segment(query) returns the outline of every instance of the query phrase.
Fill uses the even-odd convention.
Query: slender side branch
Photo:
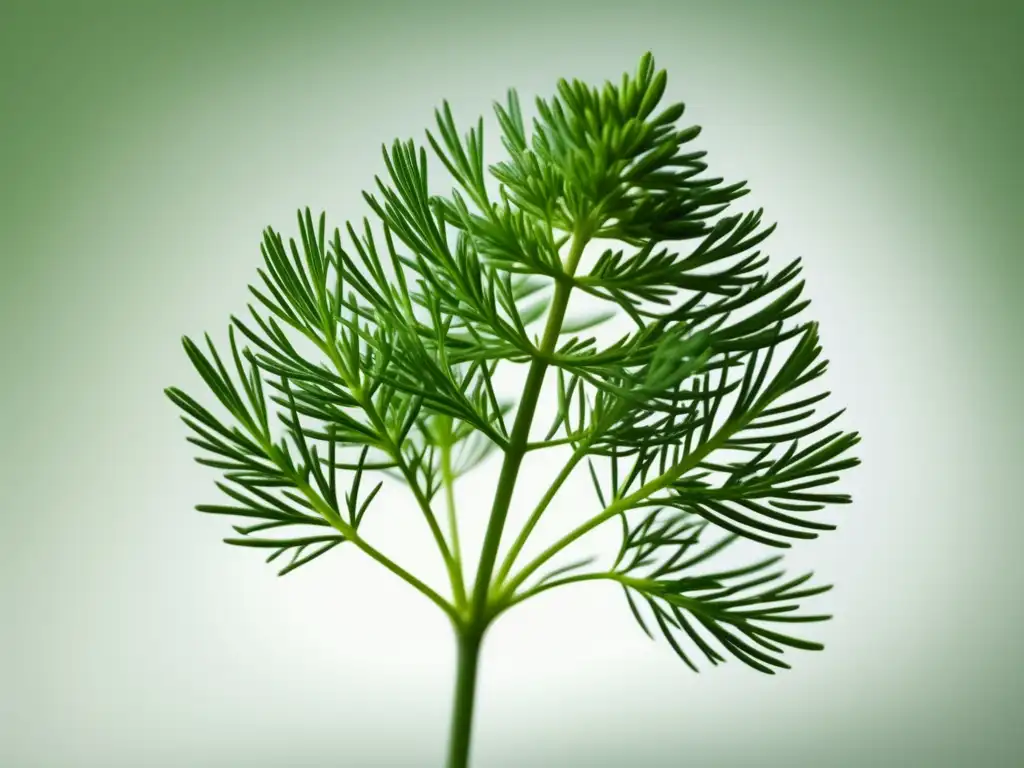
[[[296,486],[306,497],[318,513],[351,543],[423,594],[437,605],[455,622],[459,617],[455,608],[439,594],[419,579],[374,548],[359,535],[355,527],[344,521],[340,514],[306,482],[300,478],[294,478]],[[266,436],[252,430],[251,435],[261,446],[268,457],[279,466],[284,466],[281,462],[278,449],[270,443]],[[343,368],[335,354],[330,356],[339,366],[339,374],[343,375]],[[406,466],[400,454],[396,459],[402,467]],[[447,549],[443,548],[442,553],[448,563]],[[424,511],[432,518],[428,505]],[[379,419],[374,409],[372,415]],[[413,484],[414,492],[419,489]]]
[[[578,443],[583,440],[591,434],[589,430],[570,434],[564,437],[547,440],[530,442],[527,446],[527,451],[533,451],[552,447],[556,447]]]
[[[437,605],[454,621],[458,618],[456,608],[430,587],[369,544],[352,526],[345,522],[329,504],[305,482],[298,482],[297,486],[319,513],[351,543],[423,594]]]
[[[574,575],[548,581],[538,585],[516,595],[510,595],[505,602],[501,603],[495,615],[499,615],[510,608],[542,593],[554,588],[578,582],[605,580],[622,581],[622,575],[611,571],[605,572],[594,572]]]
[[[676,466],[646,483],[633,493],[612,502],[600,513],[561,538],[524,567],[515,577],[504,586],[501,599],[505,599],[533,573],[561,551],[583,536],[613,517],[632,508],[653,494],[661,490],[698,465],[707,455],[716,450],[747,422],[756,415],[753,409],[751,414],[741,421],[733,425],[726,424],[710,439],[687,455]]]
[[[452,433],[450,421],[446,421],[447,429],[441,440],[440,450],[441,458],[441,473],[446,499],[448,523],[450,529],[455,597],[456,605],[461,606],[465,604],[466,597],[456,506],[454,488],[454,477],[451,460],[452,446]]]
[[[357,382],[350,381],[339,354],[332,334],[326,334],[328,340],[322,346],[318,338],[311,338],[328,356],[360,405],[367,414],[380,435],[387,441],[385,448],[409,484],[431,531],[446,567],[453,591],[457,596],[462,589],[461,579],[446,541],[435,516],[417,483],[415,476],[410,470],[406,461],[388,431],[384,422],[371,401],[363,395],[362,389]]]
[[[563,485],[586,454],[586,446],[582,445],[575,451],[544,495],[536,507],[505,558],[497,576],[495,587],[500,589],[514,565],[517,558],[540,519]]]

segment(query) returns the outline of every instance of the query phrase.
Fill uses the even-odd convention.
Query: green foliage
[[[293,554],[285,574],[348,541],[437,602],[462,634],[479,635],[500,613],[544,591],[582,580],[617,581],[644,632],[657,630],[690,668],[699,654],[714,665],[731,656],[764,673],[789,666],[781,657],[786,648],[813,650],[821,645],[767,627],[828,618],[800,613],[797,601],[829,589],[808,584],[809,576],[785,579],[777,555],[745,567],[705,570],[705,565],[738,539],[781,550],[835,528],[821,513],[851,499],[828,488],[859,461],[850,455],[859,435],[827,429],[842,411],[816,414],[829,392],[814,387],[825,372],[817,324],[800,318],[807,305],[798,259],[773,272],[761,247],[775,227],[763,224],[763,212],[728,213],[747,186],[706,175],[705,153],[690,148],[701,129],[681,123],[683,104],[661,106],[668,79],[645,54],[636,73],[599,88],[562,80],[555,98],[538,100],[530,131],[515,90],[494,107],[507,159],[485,164],[483,119],[462,135],[446,102],[424,144],[397,141],[382,150],[386,175],[365,198],[376,219],[327,231],[326,217],[299,212],[297,242],[269,229],[263,234],[263,262],[247,318],[232,317],[229,370],[207,337],[208,353],[186,338],[186,352],[225,415],[217,416],[179,389],[168,389],[207,465],[222,471],[229,504],[198,506],[200,511],[256,520],[227,543]],[[359,527],[387,477],[407,485],[436,541],[450,578],[451,596],[443,598],[365,541]],[[493,455],[502,465],[475,585],[465,583],[452,487],[459,478]],[[500,563],[496,559],[521,461],[527,452],[567,446],[570,459]],[[570,475],[585,464],[597,490],[592,516],[525,565],[516,566],[523,545]],[[622,546],[612,567],[589,570],[595,559],[563,566],[529,581],[567,547],[611,520],[622,525]],[[499,399],[495,381],[516,366],[527,366],[527,380],[517,404]],[[547,385],[557,394],[557,412],[544,437],[536,434],[539,393]],[[457,185],[448,195],[434,194],[428,182],[428,148]],[[602,305],[595,315],[566,319],[572,293]],[[599,333],[617,318],[630,328],[610,342]],[[589,263],[583,252],[590,243],[610,244]],[[448,519],[446,534],[434,509],[442,496]]]

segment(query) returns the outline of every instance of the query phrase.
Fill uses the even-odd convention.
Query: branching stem
[[[604,510],[557,541],[528,564],[503,587],[499,602],[503,602],[533,573],[560,552],[580,538],[610,519],[632,508],[653,494],[664,488],[697,466],[707,455],[716,450],[748,421],[753,418],[760,409],[752,409],[751,415],[736,423],[723,425],[713,437],[687,455],[676,465],[664,473],[646,483],[630,495],[620,498],[606,506]]]
[[[396,464],[408,483],[427,522],[444,562],[457,601],[464,598],[464,588],[459,566],[449,549],[447,543],[434,514],[405,458],[389,433],[382,419],[371,401],[364,394],[358,381],[350,380],[340,356],[332,334],[326,334],[328,340],[321,348],[327,354],[334,364],[339,374],[370,419],[378,433],[385,442],[385,450]],[[314,343],[319,344],[319,340],[314,337]]]
[[[571,288],[570,280],[559,280],[556,286],[538,356],[531,363],[499,477],[483,545],[472,598],[470,621],[486,624],[487,605],[493,573],[501,538],[519,471],[529,442],[529,435],[548,364],[545,359],[555,350],[568,305]],[[570,278],[574,273],[591,234],[587,229],[575,232],[564,269]]]
[[[481,643],[489,623],[493,620],[492,608],[488,603],[492,587],[492,579],[502,533],[520,468],[528,447],[530,433],[548,363],[547,359],[557,344],[572,288],[570,280],[558,280],[537,357],[531,362],[522,396],[507,446],[486,531],[468,614],[463,621],[455,623],[459,646],[458,667],[448,767],[465,768],[468,764],[477,668]],[[563,269],[570,278],[576,269],[590,235],[589,229],[575,232]]]

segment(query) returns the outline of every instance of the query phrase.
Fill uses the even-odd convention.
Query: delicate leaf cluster
[[[782,559],[774,556],[744,567],[701,573],[692,572],[730,545],[737,537],[729,536],[692,554],[709,523],[685,512],[668,516],[659,508],[627,531],[619,557],[622,567],[617,573],[631,611],[645,633],[654,638],[648,623],[654,623],[675,652],[693,670],[698,668],[679,640],[691,643],[712,665],[724,661],[723,650],[758,671],[773,675],[774,668],[790,668],[781,657],[784,649],[819,650],[824,646],[765,626],[780,623],[806,623],[827,620],[829,616],[796,614],[800,605],[793,601],[827,592],[831,586],[805,586],[811,574],[783,581],[784,570],[769,570]],[[653,620],[645,621],[639,606],[645,604]],[[661,549],[673,552],[661,562],[656,562]],[[649,572],[645,578],[628,575],[646,568]]]
[[[199,461],[222,471],[231,505],[201,505],[199,510],[259,520],[228,542],[293,554],[286,573],[348,540],[418,588],[463,622],[476,620],[463,580],[452,484],[487,458],[496,457],[513,484],[524,452],[564,446],[571,456],[487,587],[489,618],[541,591],[588,578],[617,580],[644,632],[654,625],[689,666],[698,652],[713,664],[732,656],[765,673],[784,666],[783,648],[814,649],[821,646],[765,627],[773,623],[815,621],[824,617],[797,615],[797,601],[828,589],[784,578],[776,556],[743,568],[703,572],[704,564],[738,538],[781,549],[836,527],[819,513],[850,498],[827,489],[859,461],[848,454],[860,436],[828,429],[842,412],[815,415],[828,391],[807,389],[826,372],[816,323],[797,319],[808,305],[797,259],[774,273],[760,247],[775,228],[762,224],[763,212],[728,213],[729,206],[747,191],[744,183],[706,176],[705,152],[689,149],[700,128],[678,126],[684,105],[661,106],[668,79],[647,54],[634,74],[600,88],[560,80],[556,97],[538,100],[530,132],[516,91],[494,109],[508,158],[490,165],[483,160],[484,119],[462,135],[446,102],[426,143],[457,185],[447,196],[430,191],[427,146],[398,141],[382,150],[386,175],[365,198],[376,220],[327,231],[326,216],[298,215],[299,243],[267,229],[262,242],[263,264],[247,319],[231,318],[231,375],[208,338],[208,356],[187,338],[185,351],[228,417],[222,420],[176,387],[168,390],[204,455]],[[358,528],[382,481],[367,489],[366,473],[384,473],[408,486],[436,541],[452,581],[450,603],[365,542]],[[517,570],[515,558],[569,475],[586,464],[598,494],[592,517]],[[585,571],[592,559],[551,571],[528,587],[527,580],[571,544],[612,519],[622,524],[623,544],[612,569]],[[520,364],[529,370],[520,403],[499,399],[497,379]],[[534,423],[539,386],[557,394],[557,411],[542,437]],[[571,294],[594,298],[608,310],[567,321]],[[315,533],[280,540],[261,535],[288,526],[311,526]],[[630,328],[610,342],[594,330],[616,317]],[[593,260],[582,257],[587,243],[617,240]],[[451,529],[444,533],[434,507],[444,495]],[[717,529],[728,536],[709,544],[707,532]],[[238,349],[236,331],[252,346]]]

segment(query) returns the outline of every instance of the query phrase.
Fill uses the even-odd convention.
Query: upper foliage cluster
[[[186,352],[227,416],[219,417],[177,387],[166,391],[183,412],[204,462],[225,472],[220,487],[234,503],[198,509],[256,520],[228,542],[293,554],[284,573],[348,540],[416,586],[458,620],[469,610],[450,486],[491,453],[498,453],[513,480],[523,453],[553,445],[571,446],[571,458],[487,587],[489,617],[541,591],[573,581],[601,578],[619,582],[645,632],[652,622],[690,666],[682,637],[714,664],[727,653],[764,672],[783,665],[782,647],[820,647],[764,627],[768,623],[824,619],[796,614],[793,600],[828,589],[802,586],[807,577],[778,584],[777,557],[743,568],[702,573],[700,567],[738,537],[781,548],[835,527],[813,515],[850,497],[827,490],[857,459],[848,455],[859,436],[827,428],[839,414],[815,415],[828,392],[808,389],[825,371],[816,324],[796,319],[806,306],[798,259],[773,273],[759,247],[774,229],[762,223],[762,211],[726,214],[747,186],[706,175],[705,152],[689,149],[701,129],[679,125],[684,105],[661,106],[668,78],[646,54],[634,74],[600,88],[563,80],[551,100],[538,99],[529,131],[515,90],[495,110],[507,159],[488,166],[483,157],[483,119],[462,135],[446,102],[426,143],[458,185],[446,196],[429,190],[427,146],[397,141],[382,151],[387,174],[365,198],[377,220],[327,232],[326,217],[299,212],[297,243],[268,228],[263,234],[263,266],[248,317],[232,317],[229,369],[208,338],[207,352],[186,338]],[[452,581],[453,599],[442,597],[373,548],[358,531],[379,484],[369,489],[365,474],[386,472],[408,484],[438,544]],[[585,462],[598,492],[593,518],[514,573],[515,560],[531,530],[570,472]],[[583,572],[583,563],[557,569],[528,586],[529,578],[572,542],[614,517],[622,523],[622,548],[612,568]],[[531,431],[537,393],[529,390],[517,407],[496,395],[498,368],[522,363],[558,393],[558,413],[543,439]],[[573,324],[564,318],[572,291],[599,300],[611,310]],[[629,320],[632,329],[613,342],[600,342],[593,328],[615,313]],[[445,535],[435,513],[436,498],[447,489],[450,531]],[[581,257],[586,243],[618,241],[587,266]],[[314,533],[278,539],[253,535],[298,526]],[[727,537],[709,544],[704,531],[718,528]]]

